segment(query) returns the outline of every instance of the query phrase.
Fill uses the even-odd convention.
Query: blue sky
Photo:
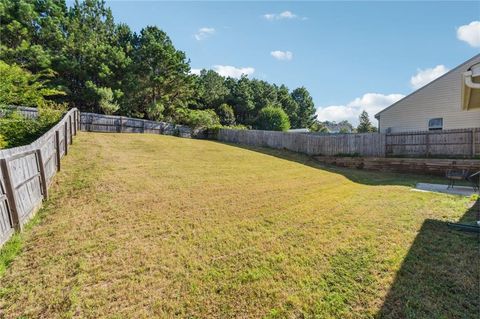
[[[345,119],[355,122],[362,109],[366,109],[372,117],[377,111],[480,52],[480,2],[277,2],[241,2],[221,1],[215,2],[107,1],[113,12],[116,21],[127,23],[135,32],[147,25],[156,25],[168,33],[176,47],[186,52],[191,61],[191,69],[212,68],[225,75],[238,75],[242,73],[277,84],[285,84],[292,89],[304,85],[311,93],[318,111],[319,118],[339,121]]]

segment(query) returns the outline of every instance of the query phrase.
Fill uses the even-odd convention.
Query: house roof
[[[311,131],[307,128],[299,128],[295,129],[289,129],[288,132],[297,133],[302,133]]]
[[[480,57],[480,53],[471,58],[452,69],[441,76],[430,82],[406,96],[401,99],[398,101],[385,108],[376,114],[375,113],[375,117],[378,121],[381,113],[393,107],[409,97],[423,90],[444,77],[476,59]]]

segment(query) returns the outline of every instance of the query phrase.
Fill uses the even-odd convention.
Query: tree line
[[[67,6],[65,0],[20,0],[16,1],[0,0],[0,33],[2,37],[0,47],[0,59],[11,66],[18,66],[40,78],[45,77],[49,79],[45,83],[47,88],[64,93],[50,95],[47,99],[87,111],[167,121],[195,126],[206,125],[217,125],[242,126],[261,129],[279,129],[313,127],[317,126],[314,103],[307,89],[302,87],[290,91],[286,86],[273,84],[244,76],[238,79],[222,76],[211,70],[202,70],[199,75],[191,74],[190,62],[185,53],[176,49],[168,35],[156,26],[147,26],[137,33],[132,31],[128,25],[115,22],[112,13],[103,0],[76,1],[73,5]]]

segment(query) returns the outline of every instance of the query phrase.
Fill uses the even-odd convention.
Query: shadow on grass
[[[418,182],[426,183],[447,184],[446,179],[441,177],[425,175],[371,171],[356,169],[338,167],[333,165],[329,165],[318,162],[308,155],[301,154],[286,150],[282,150],[228,143],[217,141],[211,141],[213,142],[240,148],[247,150],[253,151],[302,164],[310,167],[319,169],[333,173],[340,174],[344,176],[353,182],[368,185],[394,185],[414,187]]]
[[[399,270],[376,317],[383,318],[480,318],[480,234],[464,232],[449,227],[446,222],[431,219],[427,219],[423,224]],[[353,182],[370,185],[390,185],[413,186],[418,182],[445,183],[445,179],[439,177],[393,173],[377,172],[335,167],[321,164],[308,156],[288,151],[223,143],[229,145],[291,161],[345,176]],[[473,225],[479,218],[479,199],[475,204],[467,211],[458,222]]]
[[[379,318],[480,318],[480,242],[479,234],[463,232],[448,227],[445,222],[434,220],[426,220],[403,262],[377,316]],[[459,222],[471,224],[478,219],[479,201],[477,201],[473,207],[466,212]]]

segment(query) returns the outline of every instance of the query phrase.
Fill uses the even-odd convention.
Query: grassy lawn
[[[241,148],[214,142],[153,135],[81,133],[66,158],[51,190],[51,195],[35,224],[17,239],[13,249],[21,250],[2,274],[0,280],[0,317],[50,318],[61,317],[92,318],[233,318],[474,318],[479,312],[479,243],[477,236],[448,229],[445,222],[472,219],[471,200],[447,195],[414,192],[409,189],[420,177],[319,167],[307,157],[279,151]]]

